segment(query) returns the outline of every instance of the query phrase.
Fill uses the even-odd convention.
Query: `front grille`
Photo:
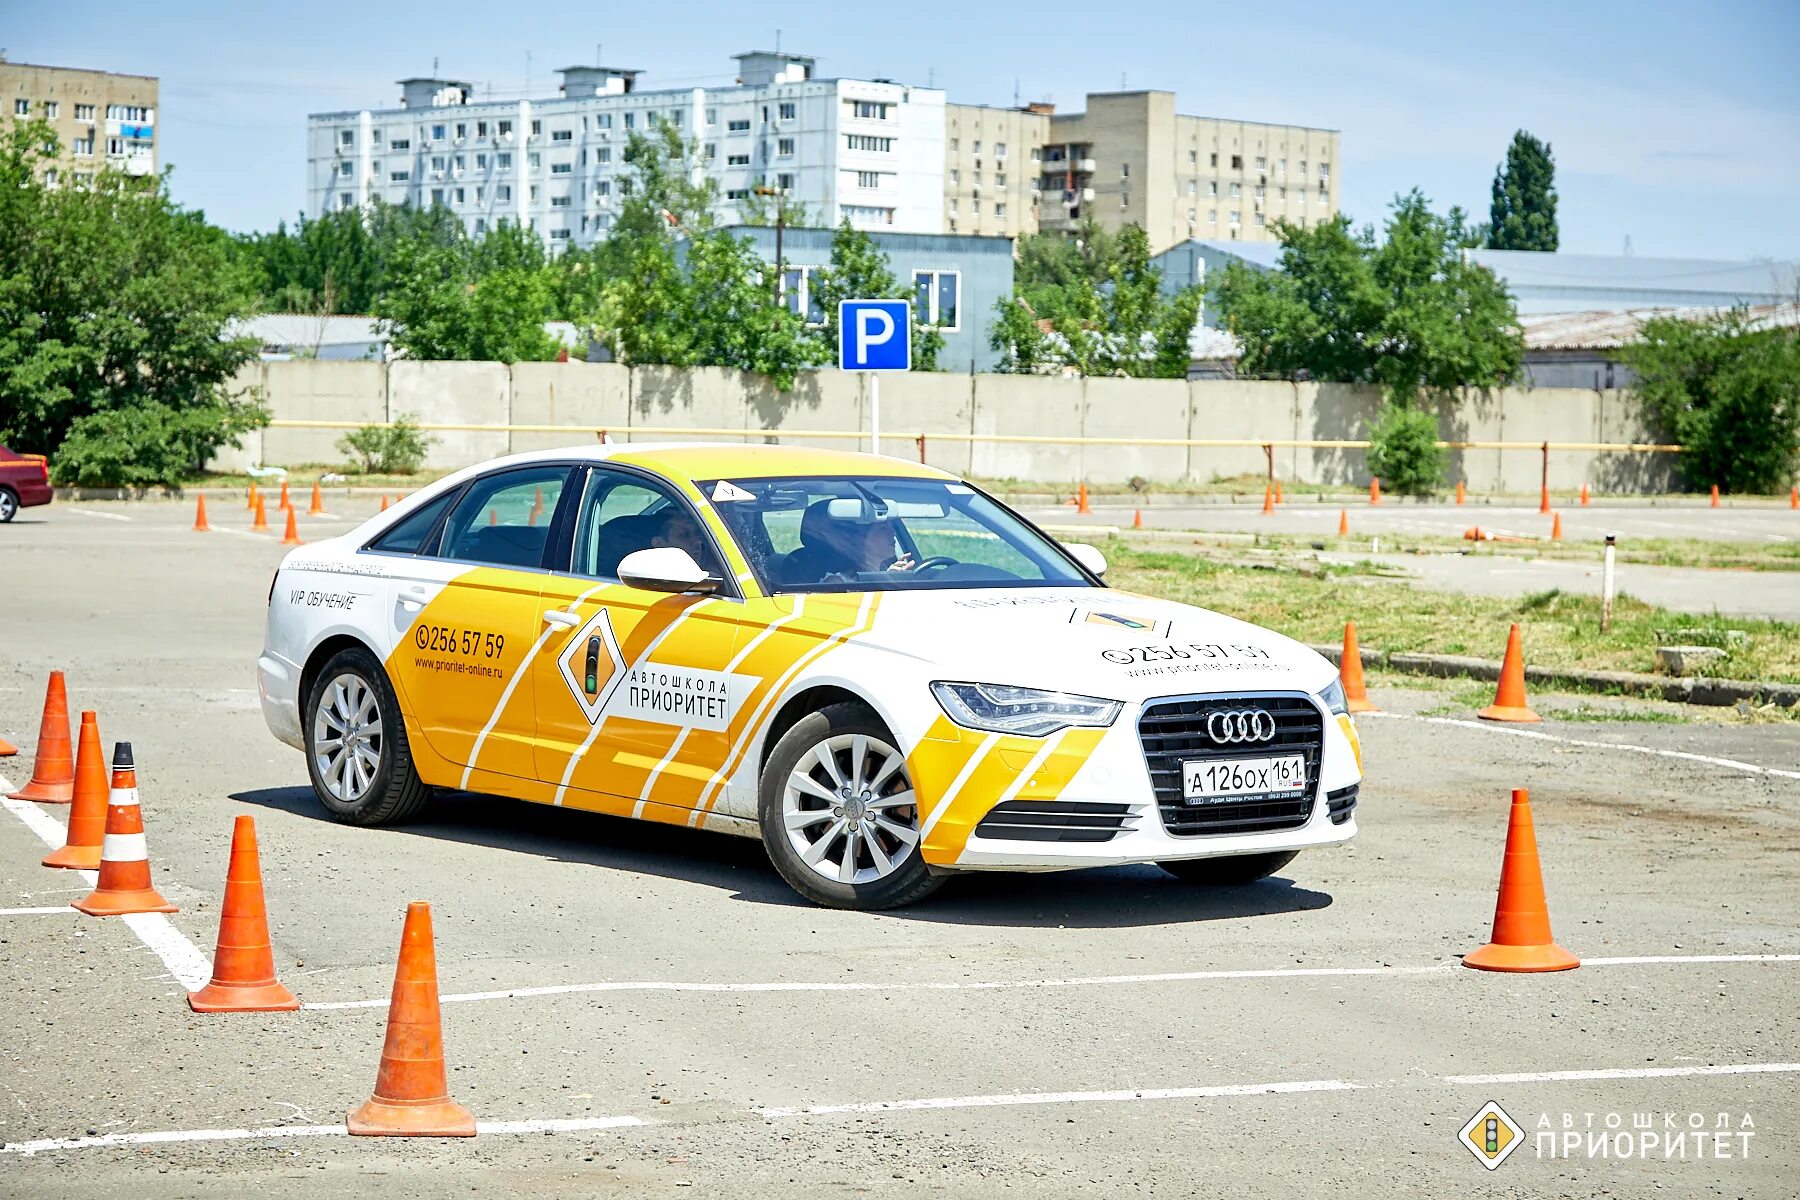
[[[1332,790],[1327,793],[1328,813],[1330,822],[1335,825],[1342,825],[1349,820],[1358,802],[1359,784],[1353,784],[1343,788]]]
[[[1075,843],[1105,842],[1128,829],[1136,819],[1127,803],[1115,803],[1015,800],[996,805],[977,826],[974,836],[991,839]]]
[[[1158,701],[1147,704],[1138,726],[1147,766],[1165,828],[1174,836],[1191,836],[1267,832],[1301,827],[1309,820],[1317,791],[1323,743],[1323,717],[1310,699],[1302,696],[1219,697]],[[1181,764],[1185,761],[1254,757],[1297,751],[1303,755],[1305,771],[1304,795],[1293,799],[1227,802],[1189,806],[1182,799]],[[1275,718],[1276,732],[1271,739],[1249,744],[1216,744],[1206,731],[1207,718],[1216,711],[1261,708]]]

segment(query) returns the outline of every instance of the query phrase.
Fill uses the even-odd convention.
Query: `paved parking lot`
[[[0,1196],[324,1196],[373,1185],[400,1197],[497,1188],[548,1196],[937,1194],[1366,1195],[1471,1193],[1792,1195],[1800,1151],[1792,1100],[1799,1075],[1800,726],[1549,722],[1524,732],[1417,715],[1440,697],[1401,690],[1376,694],[1392,715],[1361,720],[1369,776],[1352,846],[1303,855],[1271,881],[1231,891],[1196,890],[1146,868],[968,878],[919,907],[875,915],[820,910],[798,901],[751,842],[471,796],[448,797],[406,828],[362,831],[322,819],[299,756],[267,735],[253,690],[267,587],[282,550],[216,502],[211,536],[190,533],[191,509],[173,505],[53,505],[0,531],[9,618],[0,627],[0,733],[25,749],[0,772],[22,784],[47,671],[68,671],[71,709],[97,708],[104,740],[134,742],[157,884],[180,909],[161,935],[60,910],[86,883],[36,865],[64,812],[9,802],[0,825]],[[409,899],[433,902],[452,1093],[489,1126],[473,1141],[350,1140],[335,1133],[372,1086],[402,916]],[[256,816],[279,970],[308,1007],[299,1013],[198,1017],[183,1004],[184,979],[211,951],[233,816]],[[1556,935],[1586,963],[1563,974],[1506,977],[1461,969],[1455,957],[1487,940],[1511,787],[1531,788]],[[1725,1113],[1733,1136],[1704,1155],[1562,1156],[1560,1134],[1700,1118],[1710,1136]],[[1490,1100],[1535,1136],[1490,1178],[1455,1135]],[[302,519],[306,538],[346,524]]]

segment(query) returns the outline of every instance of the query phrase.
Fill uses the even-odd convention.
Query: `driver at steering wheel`
[[[832,512],[834,504],[842,508],[844,502],[825,499],[810,504],[802,519],[799,547],[784,564],[783,574],[793,582],[823,582],[834,575],[849,580],[862,573],[912,570],[915,564],[910,554],[900,547],[895,523],[891,518],[876,515],[864,504],[854,516]]]

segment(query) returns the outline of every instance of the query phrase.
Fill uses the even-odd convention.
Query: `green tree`
[[[745,198],[738,202],[739,222],[744,225],[758,227],[775,227],[779,215],[781,224],[788,228],[816,227],[817,223],[805,203],[792,198],[783,190],[771,195],[766,193],[776,190],[760,179],[749,191]]]
[[[87,186],[46,188],[38,180],[38,169],[58,154],[54,131],[44,122],[17,122],[0,134],[0,439],[16,450],[47,453],[58,479],[91,484],[170,484],[268,418],[259,400],[231,388],[236,370],[257,356],[254,340],[226,338],[228,323],[251,310],[253,283],[227,235],[169,200],[164,179],[139,179],[102,169]]]
[[[1002,297],[996,302],[994,321],[990,328],[989,346],[1003,355],[998,369],[1005,373],[1038,374],[1058,370],[1064,361],[1059,349],[1039,324],[1040,319],[1023,296]]]
[[[1639,341],[1624,348],[1621,358],[1637,375],[1632,389],[1661,434],[1685,446],[1682,468],[1690,484],[1735,492],[1769,492],[1791,484],[1796,469],[1796,441],[1800,434],[1800,334],[1790,329],[1758,329],[1742,308],[1696,320],[1657,316],[1643,323]]]
[[[1515,134],[1502,164],[1497,168],[1492,187],[1490,218],[1486,240],[1487,248],[1551,252],[1558,249],[1559,237],[1556,214],[1557,196],[1554,186],[1554,164],[1550,145],[1519,129]]]
[[[271,233],[252,234],[239,239],[241,250],[258,274],[259,306],[265,310],[342,314],[372,313],[375,296],[387,288],[393,264],[402,247],[421,241],[443,248],[452,248],[466,240],[461,220],[442,204],[419,209],[376,201],[366,210],[337,210],[313,219],[299,217],[291,233],[284,221]]]
[[[373,313],[391,325],[394,348],[411,358],[427,360],[540,361],[553,359],[564,347],[543,328],[554,316],[555,291],[544,244],[534,232],[511,222],[503,222],[478,241],[461,240],[446,245],[418,237],[397,243],[384,288],[374,297]]]
[[[1049,231],[1021,236],[1016,243],[1015,290],[1043,320],[1064,316],[1068,290],[1083,281],[1096,288],[1108,281],[1119,257],[1119,239],[1099,226],[1092,218],[1086,218],[1074,234]]]
[[[839,343],[838,313],[840,301],[851,299],[911,299],[910,364],[913,370],[935,371],[945,340],[939,329],[921,319],[926,315],[913,290],[902,285],[893,274],[890,261],[865,231],[856,230],[846,218],[834,233],[829,265],[813,274],[810,287],[813,302],[820,307],[824,321],[822,344],[832,354]]]

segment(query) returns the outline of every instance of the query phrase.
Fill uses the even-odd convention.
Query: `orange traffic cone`
[[[1141,509],[1134,509],[1134,516],[1132,528],[1140,530],[1144,528]]]
[[[286,525],[284,534],[279,544],[283,545],[296,546],[304,544],[298,534],[295,510],[290,506],[286,511]]]
[[[260,493],[255,496],[254,511],[254,517],[251,529],[252,533],[267,533],[269,529],[266,519],[266,511],[263,498]]]
[[[1274,498],[1276,505],[1280,505],[1284,503],[1282,486],[1279,480],[1274,481]]]
[[[1372,712],[1380,711],[1369,701],[1364,679],[1363,668],[1354,622],[1347,622],[1345,627],[1344,642],[1340,668],[1340,678],[1346,699],[1346,706],[1351,713]]]
[[[497,511],[491,507],[488,514],[488,524],[490,527],[498,525]]]
[[[1265,494],[1261,511],[1265,516],[1274,512],[1274,495],[1272,485],[1265,484]]]
[[[1800,485],[1791,486],[1790,495],[1790,509],[1800,509]]]
[[[321,485],[315,481],[312,490],[309,511],[309,515],[325,515]]]
[[[250,815],[239,815],[235,820],[212,977],[204,988],[187,996],[190,1007],[196,1012],[291,1011],[301,1007],[297,997],[277,980],[268,926],[254,822]]]
[[[1494,703],[1478,712],[1480,718],[1497,721],[1521,723],[1533,723],[1542,720],[1527,704],[1522,653],[1522,636],[1520,626],[1515,623],[1511,627],[1501,669]]]
[[[1562,541],[1562,526],[1559,512],[1552,515],[1553,519],[1552,528],[1550,536],[1551,541]]]
[[[1552,506],[1549,491],[1547,485],[1541,487],[1540,502],[1540,514],[1547,515],[1552,512]]]
[[[55,669],[50,675],[41,719],[32,777],[25,787],[11,794],[11,798],[51,804],[70,804],[73,797],[74,771],[64,673]]]
[[[18,751],[16,746],[4,739],[0,737],[0,757],[8,757],[17,755]]]
[[[291,510],[292,505],[289,493],[289,485],[285,477],[281,484],[279,508],[283,510]]]
[[[1337,532],[1339,537],[1344,537],[1349,535],[1349,529],[1347,517],[1347,510],[1341,509]]]
[[[1546,972],[1578,968],[1580,959],[1553,941],[1527,790],[1514,789],[1507,838],[1490,943],[1463,957],[1463,965],[1477,969],[1508,972]]]
[[[381,495],[380,511],[385,512],[389,507],[389,500],[386,494]]]
[[[347,1116],[348,1132],[353,1135],[442,1136],[474,1136],[476,1129],[474,1115],[448,1095],[430,911],[425,902],[412,902],[408,907],[391,998],[385,1042],[372,1099]]]
[[[1465,504],[1466,495],[1464,481],[1458,479],[1456,490],[1456,497],[1455,502],[1458,506]]]
[[[246,511],[254,511],[259,493],[254,480],[248,485],[246,500]]]
[[[204,494],[197,496],[196,516],[192,531],[199,532],[210,532],[210,526],[208,522]]]
[[[1381,486],[1379,477],[1372,477],[1369,490],[1369,504],[1374,505],[1381,503]]]
[[[1720,494],[1718,486],[1715,483],[1710,490],[1710,506],[1714,508],[1720,507]]]
[[[1581,486],[1579,497],[1579,503],[1584,507],[1590,505],[1590,492],[1588,484],[1584,482]]]
[[[73,902],[72,907],[90,915],[109,916],[148,912],[172,913],[179,910],[163,898],[153,887],[130,743],[120,742],[115,745],[111,786],[97,888],[82,900]]]
[[[1079,486],[1077,510],[1077,514],[1088,515],[1092,513],[1089,501],[1088,490],[1084,482]]]
[[[75,774],[73,803],[70,813],[64,846],[44,858],[41,864],[47,867],[93,870],[99,868],[107,817],[108,793],[107,773],[95,712],[85,710],[81,715]]]

